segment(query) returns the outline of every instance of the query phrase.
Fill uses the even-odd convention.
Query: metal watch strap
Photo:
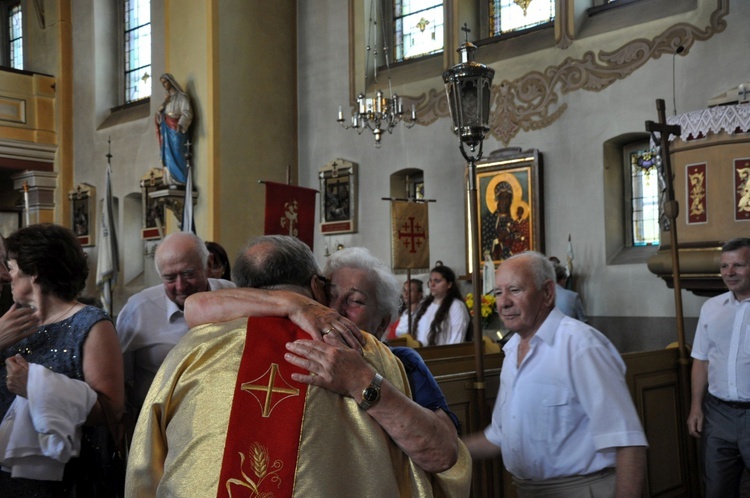
[[[359,408],[366,411],[378,401],[380,397],[381,384],[383,379],[382,375],[377,372],[369,385],[362,391],[362,401],[358,404]]]

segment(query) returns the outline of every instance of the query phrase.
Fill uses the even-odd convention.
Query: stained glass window
[[[489,0],[489,36],[492,37],[507,33],[526,29],[553,21],[555,14],[555,0]]]
[[[658,245],[660,237],[659,220],[659,184],[655,156],[650,149],[630,152],[631,190],[632,236],[633,246]]]
[[[401,61],[443,51],[444,41],[443,2],[436,2],[432,0],[393,0],[393,7],[394,61]]]
[[[21,3],[20,2],[10,6],[8,11],[9,31],[9,66],[16,69],[23,69],[22,19]]]
[[[151,35],[150,12],[150,0],[125,0],[124,9],[125,73],[125,102],[127,103],[149,97],[151,93]]]

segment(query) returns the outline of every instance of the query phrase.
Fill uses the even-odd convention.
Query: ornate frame
[[[490,154],[488,159],[477,164],[476,173],[476,183],[478,190],[478,236],[473,238],[470,220],[466,219],[469,230],[467,245],[467,255],[471,254],[472,242],[476,240],[480,241],[480,254],[483,261],[488,252],[496,265],[512,255],[528,250],[544,251],[544,222],[541,201],[543,197],[542,168],[542,157],[538,150],[534,149],[523,151],[519,148],[499,149]],[[503,214],[498,214],[498,196],[506,200]]]
[[[357,232],[357,208],[358,204],[357,177],[357,164],[343,159],[337,159],[328,163],[319,171],[320,187],[320,212],[321,220],[320,227],[322,235],[327,235]]]

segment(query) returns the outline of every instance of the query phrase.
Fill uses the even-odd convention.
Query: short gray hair
[[[238,287],[263,288],[286,285],[308,288],[311,277],[320,274],[319,267],[312,252],[309,247],[298,239],[293,237],[280,235],[266,235],[252,238],[239,253],[232,269],[232,280]],[[247,254],[252,248],[264,244],[269,245],[269,250],[264,252],[260,251],[256,254],[251,255]]]
[[[542,289],[546,281],[549,280],[556,282],[555,276],[556,276],[553,264],[545,255],[535,251],[527,251],[512,256],[505,261],[521,258],[528,260],[529,264],[529,268],[531,272],[537,289]]]
[[[388,318],[391,322],[397,317],[401,287],[388,266],[371,254],[368,249],[361,247],[355,247],[339,250],[331,255],[324,266],[323,273],[326,277],[330,277],[336,270],[347,268],[354,268],[367,271],[369,276],[375,287],[378,312],[381,318]]]
[[[161,246],[169,241],[180,239],[185,239],[191,241],[195,251],[203,265],[203,270],[207,269],[208,264],[209,252],[204,242],[198,236],[191,232],[174,232],[174,233],[167,235],[159,245]],[[154,263],[158,274],[161,278],[161,271],[159,267],[158,246],[154,259]]]

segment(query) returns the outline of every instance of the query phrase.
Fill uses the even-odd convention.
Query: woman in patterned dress
[[[4,416],[16,395],[25,397],[29,363],[35,363],[73,379],[85,381],[99,396],[84,423],[88,426],[106,426],[108,414],[118,420],[124,410],[124,389],[122,357],[114,326],[108,315],[98,308],[79,303],[76,298],[85,285],[88,269],[86,256],[73,232],[66,228],[50,224],[38,224],[20,229],[7,238],[6,247],[13,299],[18,306],[34,308],[38,324],[12,336],[0,335],[0,351],[4,364],[0,364],[0,394],[0,416]],[[74,489],[72,470],[74,459],[67,464],[63,481],[45,481],[10,477],[10,472],[0,471],[0,493],[9,496],[72,496]]]

